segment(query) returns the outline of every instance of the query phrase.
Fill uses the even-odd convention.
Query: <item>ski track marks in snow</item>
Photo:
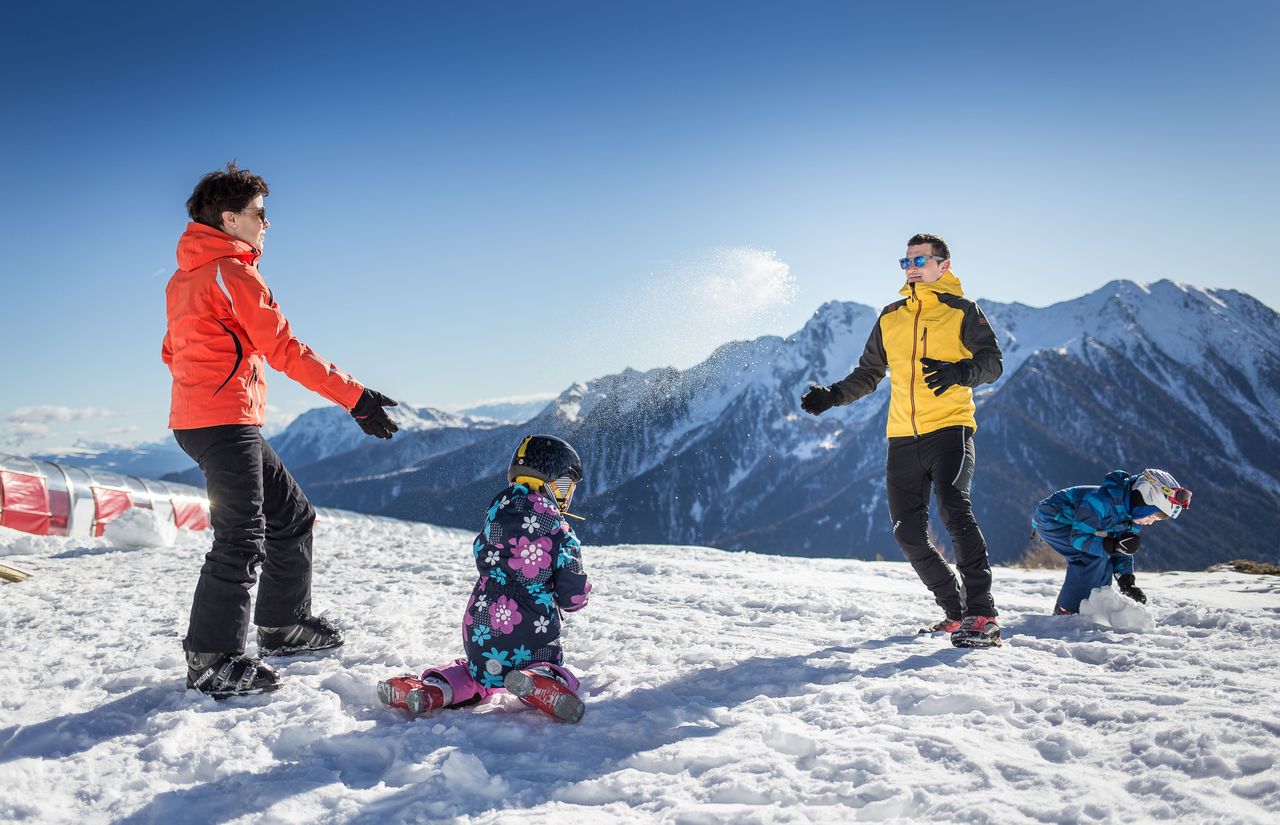
[[[287,681],[276,694],[217,702],[184,690],[180,639],[208,535],[181,534],[175,547],[143,548],[96,540],[35,539],[0,528],[0,552],[35,575],[19,585],[3,585],[0,615],[0,820],[23,822],[219,823],[581,822],[759,823],[889,821],[992,823],[1045,822],[1273,822],[1280,809],[1280,716],[1274,690],[1280,670],[1280,601],[1276,579],[1230,574],[1141,574],[1155,628],[1147,632],[1114,630],[1078,617],[1049,617],[1060,573],[997,569],[995,587],[1005,629],[1005,647],[991,651],[957,650],[944,637],[913,634],[936,611],[908,564],[790,558],[667,546],[586,547],[585,562],[595,585],[590,606],[566,620],[567,664],[582,676],[587,714],[578,726],[559,725],[504,696],[480,706],[413,719],[376,702],[376,680],[461,656],[459,621],[473,578],[469,533],[408,524],[320,525],[316,542],[315,605],[348,628],[348,644],[332,654],[275,660]]]

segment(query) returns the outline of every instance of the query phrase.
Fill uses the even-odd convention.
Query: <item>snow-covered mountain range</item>
[[[897,558],[889,530],[883,480],[886,382],[871,396],[815,419],[800,412],[797,398],[810,381],[826,383],[844,376],[856,363],[879,308],[830,301],[796,335],[729,343],[692,369],[629,370],[569,387],[532,420],[517,426],[438,426],[437,435],[416,461],[393,459],[385,446],[362,441],[345,420],[341,431],[355,448],[325,462],[290,466],[317,503],[470,528],[497,484],[520,432],[540,431],[567,436],[583,455],[589,474],[579,499],[587,540],[617,542],[681,542],[778,553]],[[1197,494],[1191,511],[1176,523],[1155,528],[1145,564],[1157,568],[1193,568],[1240,555],[1276,561],[1278,550],[1270,538],[1280,527],[1280,320],[1274,311],[1244,293],[1174,284],[1117,281],[1080,298],[1044,308],[982,302],[1005,351],[1005,371],[998,383],[981,389],[974,505],[996,561],[1015,559],[1028,549],[1029,515],[1036,501],[1063,486],[1096,483],[1112,468],[1166,467]]]

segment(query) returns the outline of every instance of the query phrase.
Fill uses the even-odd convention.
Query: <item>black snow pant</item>
[[[277,627],[293,624],[310,612],[314,509],[256,425],[223,425],[203,428],[173,431],[179,446],[199,465],[205,476],[214,538],[212,548],[205,558],[195,592],[184,649],[193,652],[244,652],[250,617],[251,592],[259,564],[263,566],[254,619],[258,626]]]
[[[990,590],[992,579],[985,539],[973,515],[970,494],[976,458],[972,427],[956,426],[934,431],[919,437],[890,438],[887,452],[887,478],[888,502],[895,539],[920,578],[949,618],[957,619],[967,615],[997,616]],[[952,540],[965,597],[962,604],[960,588],[952,571],[928,536],[928,518],[931,487],[936,494],[943,523]]]

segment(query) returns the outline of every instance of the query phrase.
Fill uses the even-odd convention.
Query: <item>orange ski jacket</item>
[[[267,395],[263,362],[349,411],[359,399],[364,387],[297,339],[255,265],[261,253],[251,245],[208,226],[191,221],[179,241],[177,251],[178,268],[166,287],[167,330],[162,345],[162,358],[173,376],[169,429],[189,429],[230,424],[263,425]]]

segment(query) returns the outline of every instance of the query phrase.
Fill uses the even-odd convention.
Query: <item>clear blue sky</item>
[[[1275,44],[1277,2],[1015,2],[523,3],[338,4],[289,2],[242,5],[27,3],[8,9],[0,41],[1,146],[8,161],[0,209],[5,357],[0,365],[0,447],[36,449],[86,436],[129,440],[164,435],[170,378],[158,355],[164,328],[163,292],[186,219],[183,204],[198,176],[233,159],[268,179],[271,227],[260,267],[300,337],[368,385],[412,403],[442,406],[549,391],[624,368],[693,364],[723,340],[796,330],[822,301],[839,298],[879,306],[896,297],[904,239],[917,230],[939,232],[952,243],[954,266],[972,297],[1043,305],[1076,296],[1118,277],[1236,288],[1280,307],[1280,258],[1276,254],[1280,76]],[[326,402],[273,374],[271,399],[280,420]]]

